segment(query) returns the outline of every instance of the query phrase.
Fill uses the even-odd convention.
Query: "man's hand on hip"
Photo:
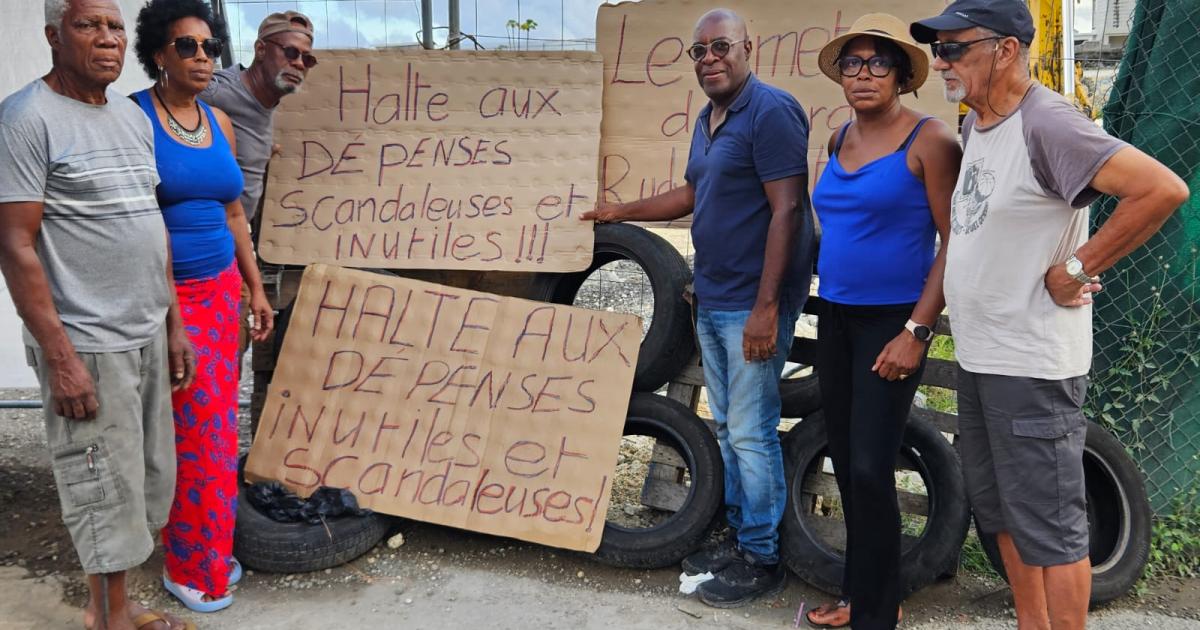
[[[52,403],[54,412],[61,417],[73,420],[93,420],[99,407],[94,379],[78,354],[71,352],[65,359],[48,363],[48,370]]]
[[[1055,303],[1063,307],[1078,307],[1093,303],[1092,294],[1102,291],[1102,287],[1099,283],[1099,277],[1092,277],[1092,283],[1082,284],[1067,272],[1064,264],[1060,263],[1052,266],[1045,275],[1044,282],[1046,288]]]
[[[752,310],[743,331],[743,349],[744,357],[747,362],[769,360],[775,355],[777,348],[776,343],[778,323],[778,306],[762,306],[756,305]]]

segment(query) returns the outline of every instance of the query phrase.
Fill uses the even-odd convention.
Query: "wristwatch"
[[[926,342],[930,341],[933,335],[932,329],[928,326],[916,322],[909,318],[905,325],[905,329],[909,331],[916,339],[922,342]]]
[[[1071,277],[1082,284],[1090,284],[1092,281],[1092,277],[1085,273],[1083,264],[1073,253],[1065,262],[1065,270]]]

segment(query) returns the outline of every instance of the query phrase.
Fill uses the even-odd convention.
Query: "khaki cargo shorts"
[[[970,502],[980,528],[985,533],[1009,532],[1024,564],[1044,567],[1075,563],[1088,555],[1089,543],[1083,458],[1087,424],[1082,411],[1087,385],[1086,376],[1055,380],[972,373],[960,368],[958,374],[959,451]]]
[[[159,530],[165,525],[173,499],[176,473],[173,423],[165,335],[163,331],[148,346],[126,352],[78,354],[96,382],[99,407],[95,420],[69,420],[55,414],[51,405],[47,366],[40,349],[27,347],[27,362],[37,373],[41,386],[48,443],[64,521],[86,574],[114,573],[138,566],[151,555]]]

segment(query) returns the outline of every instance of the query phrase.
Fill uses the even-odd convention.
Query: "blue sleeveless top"
[[[230,147],[210,108],[198,101],[207,118],[212,136],[211,146],[204,148],[189,147],[174,138],[159,122],[153,103],[154,98],[149,89],[134,94],[138,103],[150,119],[154,130],[155,155],[160,182],[156,192],[170,239],[174,278],[180,280],[211,278],[228,268],[235,258],[235,247],[233,235],[228,226],[225,205],[239,198],[244,185],[243,176]]]
[[[818,261],[819,296],[832,302],[850,305],[894,305],[917,302],[921,294],[935,255],[935,228],[924,184],[911,173],[906,164],[907,150],[928,118],[921,120],[897,151],[867,163],[854,172],[847,172],[840,163],[838,156],[849,122],[839,134],[833,154],[814,190],[812,199],[822,230]]]

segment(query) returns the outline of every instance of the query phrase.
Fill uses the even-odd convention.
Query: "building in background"
[[[1095,39],[1096,44],[1102,49],[1123,49],[1129,36],[1136,4],[1136,0],[1094,0],[1092,16],[1092,35]]]

